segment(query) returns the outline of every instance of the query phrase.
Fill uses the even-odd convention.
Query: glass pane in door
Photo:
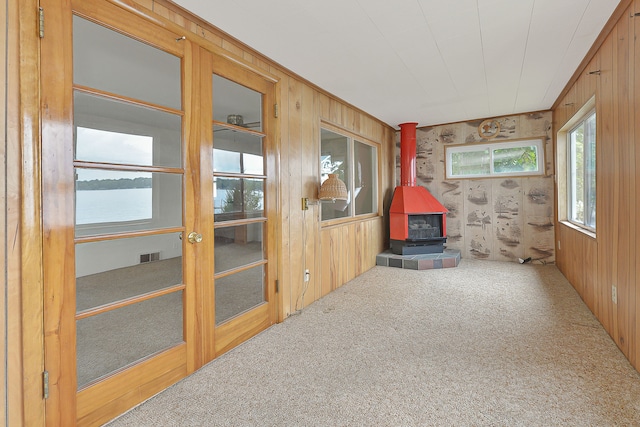
[[[78,16],[73,16],[73,62],[74,84],[88,87],[172,108],[177,110],[181,109],[181,59],[163,51]]]
[[[216,274],[238,268],[244,265],[255,263],[264,259],[263,234],[263,223],[260,222],[228,227],[220,227],[215,229],[215,272]]]
[[[213,159],[215,172],[242,173],[256,175],[264,175],[263,143],[261,135],[256,135],[251,133],[243,132],[217,125],[214,129],[215,146]]]
[[[157,235],[108,240],[76,244],[76,311],[80,312],[180,284],[182,283],[182,246],[179,233],[167,233]]]
[[[262,131],[262,94],[223,77],[218,75],[213,75],[213,120],[219,122],[226,123],[257,131]]]
[[[180,227],[182,223],[182,174],[121,171],[98,169],[76,168],[76,237],[119,232],[129,232],[171,227]]]
[[[262,217],[264,214],[264,179],[248,179],[217,177],[214,181],[214,192],[215,222]]]
[[[169,348],[183,341],[182,310],[182,291],[147,300],[83,319],[77,321],[77,365],[78,389],[93,381],[165,349]]]
[[[215,284],[215,312],[216,324],[219,324],[264,302],[265,301],[264,278],[264,267],[261,265],[231,275],[216,279]]]
[[[118,164],[127,164],[178,168],[182,166],[182,119],[181,115],[116,100],[79,91],[74,91],[75,159],[82,161]]]

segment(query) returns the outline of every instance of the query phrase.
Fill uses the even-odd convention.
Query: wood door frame
[[[213,182],[207,178],[208,171],[212,170],[212,147],[206,136],[209,122],[203,119],[207,113],[204,92],[201,87],[203,71],[210,63],[210,59],[199,46],[190,43],[191,75],[185,77],[185,111],[190,117],[190,125],[185,131],[185,142],[186,170],[199,172],[185,175],[186,188],[185,197],[189,200],[193,200],[193,209],[185,211],[185,223],[192,227],[186,231],[196,231],[204,236],[202,242],[188,246],[193,252],[192,256],[195,262],[184,263],[184,275],[196,286],[191,294],[192,301],[188,301],[193,308],[193,314],[185,323],[185,336],[189,336],[193,343],[187,359],[188,375],[210,361],[206,338],[209,332],[208,325],[213,316],[206,303],[208,296],[208,283],[214,275],[211,263],[201,261],[212,259],[213,247],[213,227],[208,218],[213,217],[213,207],[208,198],[200,195],[205,194],[213,194]],[[198,143],[191,144],[191,140]]]
[[[58,7],[47,7],[47,17],[53,31],[41,40],[41,64],[50,64],[41,68],[42,102],[42,168],[43,182],[42,187],[43,209],[43,267],[45,284],[64,283],[75,274],[65,254],[73,253],[74,230],[64,222],[75,216],[67,199],[75,184],[68,178],[73,176],[73,155],[59,156],[58,144],[47,144],[49,135],[52,140],[73,141],[73,128],[69,124],[73,122],[72,101],[72,74],[65,72],[65,63],[69,64],[72,53],[71,20],[71,3],[63,0]],[[58,295],[57,288],[45,285],[44,296],[45,315],[44,320],[45,369],[49,372],[50,394],[45,402],[46,422],[49,426],[76,425],[76,382],[75,363],[71,366],[64,363],[60,355],[64,353],[64,343],[75,339],[75,292],[67,286],[62,286],[62,295]],[[62,254],[60,259],[48,259],[47,254]],[[49,82],[58,82],[50,88],[43,88]],[[53,239],[50,230],[56,229],[58,234]]]
[[[4,316],[7,348],[4,380],[6,405],[3,419],[10,425],[41,425],[44,421],[44,400],[42,394],[42,375],[44,362],[43,331],[42,323],[43,317],[42,236],[40,200],[40,126],[38,34],[36,14],[38,9],[38,0],[9,0],[5,3],[6,13],[5,28],[6,40],[5,63],[6,103],[2,107],[5,114],[6,156],[6,222],[6,295]]]

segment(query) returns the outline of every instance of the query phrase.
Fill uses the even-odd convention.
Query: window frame
[[[595,107],[590,109],[585,113],[579,115],[577,121],[573,121],[571,126],[566,133],[566,216],[566,221],[576,226],[595,233],[596,229],[595,222],[596,217],[595,212],[597,204],[597,196],[593,193],[593,198],[594,226],[587,224],[587,221],[581,222],[575,219],[573,213],[574,205],[573,162],[574,146],[570,135],[583,125],[586,129],[586,124],[592,117],[594,121],[593,139],[594,151],[597,144],[597,119]],[[583,141],[584,146],[583,150],[582,171],[584,177],[583,180],[586,181],[587,158],[587,151],[586,149],[587,141]],[[583,195],[584,201],[588,199],[590,195],[585,181],[583,184]],[[594,157],[593,162],[594,167],[592,173],[595,177],[597,170]],[[583,209],[585,214],[589,206],[584,206]],[[596,192],[597,184],[593,189],[594,193]]]
[[[322,219],[323,206],[338,203],[345,203],[341,201],[320,201],[320,220],[323,226],[380,216],[381,212],[380,199],[381,201],[380,176],[381,167],[380,162],[381,144],[370,140],[360,135],[355,134],[325,122],[321,122],[318,134],[319,138],[318,151],[318,169],[319,187],[322,183],[322,131],[328,131],[341,136],[347,139],[347,146],[348,178],[345,183],[350,196],[348,203],[348,214],[342,217]],[[371,174],[375,180],[374,191],[372,191],[372,212],[357,214],[356,211],[355,189],[356,171],[355,163],[356,159],[356,141],[373,149],[373,158],[371,168]]]
[[[465,144],[445,146],[445,179],[455,180],[479,178],[499,178],[510,177],[533,176],[542,176],[546,174],[545,165],[545,137],[532,138],[482,143]],[[510,172],[496,172],[494,169],[494,151],[498,149],[525,147],[529,147],[534,145],[537,150],[537,169],[532,171]],[[484,151],[489,150],[489,173],[485,174],[476,174],[454,175],[452,171],[453,165],[453,154],[459,153]]]
[[[596,96],[594,95],[581,106],[573,114],[556,133],[555,159],[556,163],[555,168],[556,172],[557,197],[556,201],[557,209],[557,221],[560,223],[593,239],[596,239],[596,229],[584,226],[577,222],[569,220],[568,208],[569,198],[568,194],[569,176],[569,131],[573,129],[588,116],[595,112],[596,116],[596,130],[595,134],[596,142],[596,153],[599,136],[598,125],[598,111],[596,107]],[[596,186],[596,202],[595,207],[597,211],[597,183]],[[597,181],[597,166],[596,168],[596,183]],[[597,226],[597,214],[596,216],[596,228]]]

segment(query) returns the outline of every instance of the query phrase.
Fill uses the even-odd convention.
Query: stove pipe
[[[414,122],[409,122],[398,125],[401,129],[400,153],[401,159],[401,178],[400,182],[401,186],[416,187],[416,128],[418,123]]]

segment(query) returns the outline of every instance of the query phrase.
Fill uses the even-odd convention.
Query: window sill
[[[596,234],[595,232],[579,226],[567,220],[560,220],[559,223],[578,232],[580,232],[589,237],[596,239]]]
[[[366,221],[382,217],[376,213],[371,214],[365,214],[359,215],[355,217],[351,217],[335,219],[321,221],[321,228],[324,229],[340,226],[351,223],[365,222]]]

